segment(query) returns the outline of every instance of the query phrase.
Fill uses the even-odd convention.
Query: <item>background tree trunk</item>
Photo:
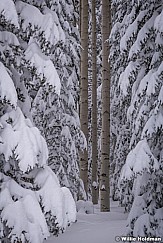
[[[100,189],[101,211],[103,212],[110,211],[110,192],[109,177],[110,157],[109,159],[110,151],[110,69],[108,61],[109,53],[109,42],[107,41],[109,37],[110,29],[111,18],[110,13],[110,7],[111,3],[109,1],[103,0],[102,1],[102,127],[101,148],[101,163],[100,184]]]
[[[98,157],[97,150],[97,67],[96,69],[97,61],[97,57],[96,34],[96,0],[92,0],[92,200],[93,204],[97,204],[98,202],[98,193],[97,174],[97,155]]]
[[[81,13],[81,44],[82,48],[81,53],[81,78],[80,97],[80,114],[81,128],[84,133],[85,137],[88,142],[88,2],[87,0],[83,0],[82,2],[81,0],[81,8],[82,6]],[[88,153],[86,148],[80,155],[80,176],[83,181],[86,194],[87,194],[88,190]]]

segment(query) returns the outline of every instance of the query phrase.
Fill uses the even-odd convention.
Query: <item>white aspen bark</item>
[[[97,150],[97,73],[96,64],[97,60],[96,33],[96,0],[92,0],[92,200],[93,204],[97,204],[98,202],[98,195],[97,176],[97,155],[98,157]]]
[[[100,183],[100,192],[101,208],[101,212],[105,212],[110,211],[110,192],[109,177],[110,157],[109,159],[110,151],[110,69],[108,61],[109,53],[109,45],[108,41],[107,41],[109,37],[111,20],[110,11],[110,4],[111,4],[109,0],[102,0],[102,127],[101,148],[101,162]]]
[[[81,13],[81,44],[82,48],[81,53],[81,78],[80,83],[81,81],[80,94],[80,112],[81,130],[83,131],[87,141],[88,141],[88,0],[81,0],[81,8],[82,6]],[[87,194],[88,190],[88,153],[86,148],[80,155],[80,177],[83,181],[86,194]]]

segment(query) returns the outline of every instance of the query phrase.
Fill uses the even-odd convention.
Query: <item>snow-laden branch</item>
[[[4,65],[0,61],[0,75],[1,73],[0,78],[0,100],[4,100],[10,103],[16,107],[17,103],[17,95],[15,87],[12,80],[7,71]]]
[[[127,157],[126,162],[122,169],[121,176],[121,180],[126,179],[131,179],[138,174],[140,174],[145,170],[149,172],[150,174],[150,169],[157,170],[159,169],[159,164],[157,160],[152,153],[146,139],[140,140],[133,150],[131,150]]]
[[[14,2],[11,0],[1,0],[0,3],[0,12],[2,15],[3,16],[4,16],[7,21],[12,24],[18,28],[19,28],[18,17]]]

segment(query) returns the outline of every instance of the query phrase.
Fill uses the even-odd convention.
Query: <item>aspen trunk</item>
[[[96,64],[97,58],[96,36],[96,0],[92,0],[92,200],[93,204],[97,204],[98,202],[98,195],[97,176],[97,75]]]
[[[110,151],[110,69],[108,61],[109,53],[109,45],[108,41],[105,41],[109,38],[110,28],[111,19],[110,12],[110,4],[109,0],[102,0],[102,127],[101,148],[101,162],[100,183],[100,193],[101,207],[101,211],[104,212],[110,211],[110,192],[109,177],[110,157],[109,159]]]
[[[81,36],[81,29],[82,15],[82,0],[79,0],[79,28],[80,38]]]
[[[81,81],[80,94],[80,114],[81,128],[84,133],[85,137],[88,142],[88,0],[82,0],[81,3],[81,8],[82,6],[81,13],[81,44],[82,48],[81,53],[81,78],[80,83]],[[86,149],[80,155],[80,177],[83,181],[86,194],[87,194],[88,190],[88,153]]]

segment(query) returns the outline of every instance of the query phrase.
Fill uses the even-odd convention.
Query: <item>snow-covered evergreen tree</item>
[[[61,154],[63,161],[63,166],[65,173],[67,176],[68,185],[66,184],[72,191],[72,192],[76,198],[79,193],[84,193],[82,190],[78,192],[78,188],[82,189],[82,185],[79,178],[78,164],[79,154],[79,149],[84,149],[85,145],[85,139],[80,129],[80,123],[78,113],[79,89],[79,77],[80,49],[79,32],[77,26],[79,16],[76,10],[75,2],[71,1],[62,1],[62,5],[63,17],[66,20],[64,25],[62,27],[65,33],[65,42],[61,49],[64,54],[62,57],[59,57],[60,61],[60,74],[62,87],[61,88],[61,94],[62,122],[62,139]]]
[[[2,0],[0,4],[0,71],[1,75],[0,80],[0,152],[1,159],[0,166],[0,238],[3,242],[27,242],[40,243],[51,234],[57,234],[61,231],[65,230],[66,226],[75,221],[76,217],[75,203],[69,190],[65,187],[61,188],[57,177],[47,164],[48,158],[48,148],[45,139],[46,139],[49,147],[52,146],[53,139],[51,135],[57,136],[55,128],[57,119],[62,112],[57,113],[60,107],[61,82],[59,77],[57,68],[51,57],[52,50],[58,44],[60,31],[54,17],[55,11],[49,9],[45,1],[22,1]],[[44,122],[40,121],[38,115],[36,123],[36,114],[40,114],[47,119]],[[41,133],[33,124],[33,121],[41,129]],[[55,0],[52,5],[57,5]],[[55,121],[52,120],[54,115]]]
[[[78,99],[79,59],[79,35],[77,27],[77,14],[74,10],[74,5],[73,1],[66,2],[61,1],[56,4],[56,1],[50,1],[33,2],[34,5],[32,9],[31,1],[28,1],[28,5],[22,2],[17,4],[23,32],[19,34],[21,38],[26,46],[25,51],[24,61],[26,68],[26,72],[22,77],[30,95],[31,103],[30,105],[32,117],[36,126],[40,129],[48,144],[49,154],[49,158],[48,162],[51,167],[57,174],[61,184],[70,188],[76,199],[78,191],[80,184],[78,164],[78,151],[84,147],[84,138],[80,129],[80,125],[77,110]],[[26,12],[30,10],[37,13],[44,24],[41,27],[41,22],[34,18],[30,19]],[[27,79],[29,70],[32,74],[31,77]],[[54,88],[50,87],[55,82]],[[58,96],[58,90],[60,90],[60,96]],[[49,81],[45,82],[47,78]]]
[[[128,210],[131,208],[128,220],[128,235],[140,236],[163,236],[163,223],[162,173],[162,150],[161,146],[162,140],[162,89],[163,79],[162,74],[163,70],[162,59],[163,41],[162,34],[163,32],[161,23],[163,22],[162,15],[163,3],[161,0],[155,1],[150,0],[145,3],[142,1],[125,1],[122,6],[121,0],[113,4],[117,10],[121,8],[122,15],[115,14],[114,25],[111,38],[114,44],[111,56],[114,59],[119,52],[120,56],[119,62],[114,63],[119,65],[118,72],[118,76],[115,85],[113,80],[112,95],[117,84],[120,88],[117,94],[120,94],[121,104],[121,110],[122,118],[120,122],[119,119],[118,110],[114,119],[118,119],[118,124],[121,123],[122,132],[119,134],[125,134],[115,144],[115,148],[114,153],[119,151],[116,147],[118,143],[126,152],[115,156],[124,156],[122,163],[126,160],[125,164],[122,169],[120,181],[119,181],[123,203]],[[113,127],[116,140],[118,130],[115,125],[117,120],[114,120]],[[118,27],[120,30],[120,37],[118,34]],[[118,42],[117,48],[115,43]],[[113,108],[115,103],[114,98]]]
[[[126,112],[129,105],[130,99],[130,94],[126,97],[122,97],[118,84],[120,75],[127,66],[128,61],[126,52],[121,52],[120,47],[120,43],[121,39],[125,32],[125,30],[132,20],[131,12],[131,4],[128,4],[128,1],[112,1],[112,28],[110,38],[111,47],[110,54],[111,76],[111,89],[110,93],[111,97],[111,106],[110,110],[111,114],[111,147],[110,151],[111,161],[111,191],[113,200],[119,199],[119,192],[118,183],[120,172],[124,163],[129,150],[130,132],[128,125]]]
[[[50,167],[56,172],[61,184],[68,187],[76,199],[78,194],[78,188],[80,188],[79,170],[78,159],[79,149],[84,148],[84,138],[80,128],[80,124],[77,111],[78,107],[78,97],[79,93],[78,89],[79,83],[79,35],[77,25],[78,17],[73,1],[65,1],[61,0],[56,4],[52,1],[47,3],[48,8],[44,6],[42,11],[46,14],[50,14],[53,16],[53,20],[57,26],[58,30],[58,40],[57,45],[51,47],[49,55],[57,70],[61,84],[60,96],[54,95],[54,90],[49,87],[45,87],[46,91],[41,89],[38,90],[36,99],[33,104],[32,110],[35,115],[35,124],[39,126],[48,141],[48,147],[50,152],[49,161]],[[42,114],[42,109],[40,105],[40,97],[45,105],[44,109],[47,110],[46,115],[44,111]],[[52,96],[53,102],[49,97]],[[48,98],[45,94],[45,92],[48,96]]]

